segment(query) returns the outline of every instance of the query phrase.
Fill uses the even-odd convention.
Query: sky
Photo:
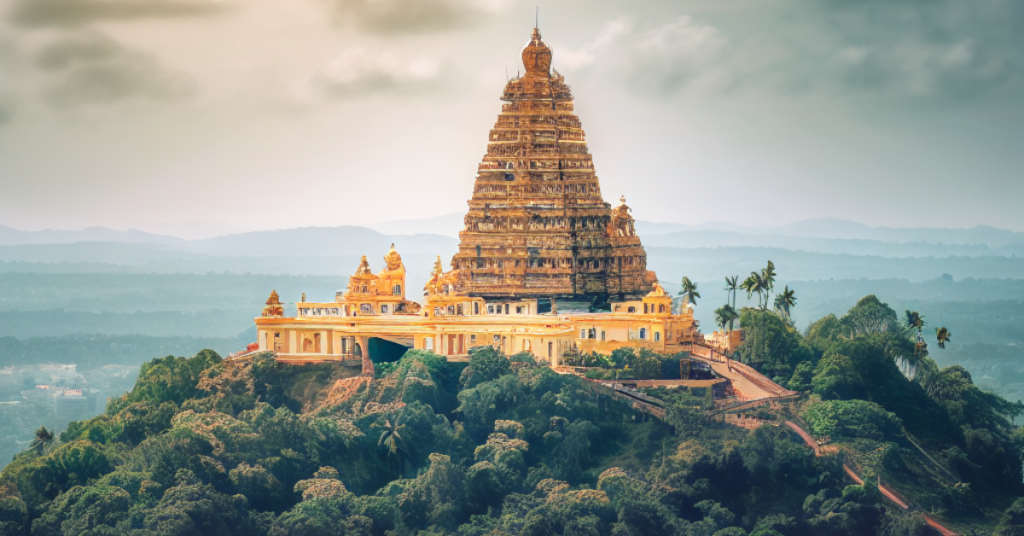
[[[981,224],[1024,232],[1024,0],[635,0],[628,1],[570,0],[231,0],[0,0],[0,223],[21,229],[135,228],[193,238],[262,229],[359,224],[428,217],[464,211],[507,78],[522,68],[519,56],[539,9],[542,38],[553,48],[553,64],[572,88],[606,201],[625,195],[636,219],[689,224],[722,221],[748,226],[774,226],[823,216],[894,227],[970,227]]]

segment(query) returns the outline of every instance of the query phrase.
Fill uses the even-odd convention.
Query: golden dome
[[[276,293],[276,290],[272,290],[271,294],[266,302],[265,301],[266,305],[281,305],[278,293]]]
[[[360,264],[356,271],[356,275],[369,275],[372,273],[370,269],[368,261],[365,255],[361,257]]]
[[[389,251],[384,257],[386,270],[391,271],[398,270],[403,267],[402,259],[399,253],[395,249],[393,242]]]
[[[534,28],[531,38],[522,51],[522,58],[526,71],[527,75],[538,75],[549,76],[552,59],[552,51],[541,39],[541,35],[538,28]]]

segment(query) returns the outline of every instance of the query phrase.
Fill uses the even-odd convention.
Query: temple
[[[536,28],[522,53],[526,74],[509,81],[504,89],[502,110],[490,134],[487,152],[479,166],[458,252],[452,260],[452,267],[460,273],[456,287],[467,295],[488,298],[555,298],[607,302],[609,298],[638,298],[649,292],[656,277],[646,269],[646,254],[634,229],[633,219],[623,197],[615,210],[604,201],[579,118],[573,114],[573,97],[562,76],[551,69],[552,51],[544,44]]]
[[[579,119],[573,114],[572,95],[562,76],[551,69],[552,53],[535,29],[522,54],[527,73],[508,82],[502,95],[503,104],[478,171],[458,247],[447,271],[438,256],[419,303],[407,299],[406,272],[401,256],[393,246],[384,257],[383,269],[376,275],[364,255],[345,289],[326,302],[307,302],[304,295],[296,304],[297,316],[287,317],[277,292],[272,292],[261,317],[257,318],[258,340],[253,350],[276,352],[279,362],[363,361],[365,374],[372,374],[372,362],[412,348],[434,351],[453,360],[466,359],[474,347],[492,346],[508,355],[526,351],[556,367],[565,354],[587,352],[609,353],[619,347],[646,348],[663,354],[684,351],[703,340],[689,305],[675,303],[646,265],[646,256],[624,196],[616,207],[604,201]]]

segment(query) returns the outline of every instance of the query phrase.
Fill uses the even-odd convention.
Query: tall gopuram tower
[[[528,298],[623,299],[648,294],[656,277],[646,269],[646,256],[624,198],[616,209],[604,201],[579,118],[573,113],[573,97],[561,74],[551,70],[552,51],[543,42],[536,28],[522,53],[526,74],[508,82],[504,90],[502,110],[490,134],[487,152],[479,166],[458,251],[451,264],[459,273],[459,291],[488,299]]]

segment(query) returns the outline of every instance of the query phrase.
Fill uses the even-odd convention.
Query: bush
[[[893,437],[901,433],[902,423],[896,415],[873,403],[862,400],[840,401],[824,401],[816,400],[809,404],[802,413],[816,436],[837,436],[880,440]]]

